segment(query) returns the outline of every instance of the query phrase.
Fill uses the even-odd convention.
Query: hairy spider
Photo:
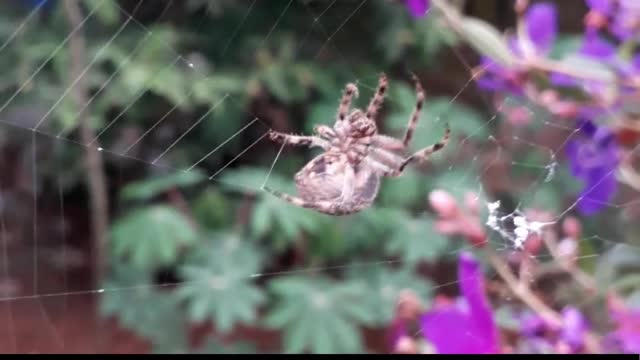
[[[415,109],[410,117],[406,131],[402,140],[379,134],[374,120],[383,101],[387,88],[387,76],[381,73],[376,91],[365,112],[359,109],[349,110],[353,97],[358,95],[358,90],[355,84],[347,84],[341,100],[334,126],[319,125],[314,128],[315,136],[299,136],[273,131],[269,133],[270,140],[287,144],[322,148],[324,152],[313,159],[298,172],[294,177],[299,197],[286,194],[265,186],[264,190],[296,206],[312,209],[322,213],[339,216],[356,213],[371,206],[377,196],[381,177],[400,177],[407,165],[417,160],[423,160],[444,147],[448,143],[450,131],[448,124],[443,138],[435,144],[417,151],[410,155],[406,153],[414,132],[425,98],[424,91],[417,77],[413,76],[416,85],[417,99]]]

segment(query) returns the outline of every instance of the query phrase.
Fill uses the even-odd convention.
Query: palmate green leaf
[[[114,272],[105,282],[100,304],[100,314],[106,317],[115,316],[123,327],[148,340],[161,352],[173,352],[186,348],[186,324],[184,314],[173,297],[154,286],[151,277],[138,269],[122,264],[116,264]]]
[[[363,300],[364,304],[358,304],[358,306],[369,314],[373,315],[373,321],[368,325],[379,326],[383,326],[387,324],[392,320],[398,296],[402,290],[409,289],[413,291],[420,299],[423,305],[428,307],[431,301],[432,294],[433,282],[428,279],[420,278],[407,268],[393,269],[381,265],[370,268],[365,271],[361,268],[355,267],[349,269],[347,278],[365,282],[368,289],[367,292],[370,296]]]
[[[266,299],[261,290],[252,283],[252,275],[259,272],[262,260],[257,249],[234,234],[230,233],[215,233],[210,236],[210,242],[194,249],[186,264],[179,268],[179,272],[184,281],[179,287],[177,295],[179,299],[186,302],[189,318],[193,321],[200,322],[211,319],[219,332],[224,333],[230,332],[237,323],[251,324],[256,319],[256,310]]]
[[[252,236],[258,238],[270,233],[275,240],[275,247],[281,247],[296,239],[301,232],[317,233],[322,224],[322,219],[327,217],[311,210],[299,208],[287,203],[260,189],[268,174],[268,169],[244,167],[240,169],[227,171],[220,177],[225,188],[239,191],[244,194],[255,191],[258,196],[253,212],[250,225]],[[275,173],[268,176],[268,187],[292,194],[296,194],[293,182]]]
[[[309,209],[303,209],[288,203],[269,194],[264,194],[261,197],[254,210],[254,217],[251,222],[252,235],[255,237],[261,237],[267,234],[273,234],[282,237],[282,241],[278,241],[274,245],[279,248],[298,238],[299,234],[303,232],[314,234],[320,230],[324,222],[322,220],[325,215],[319,214]]]
[[[120,11],[115,3],[111,1],[91,0],[83,0],[90,9],[94,9],[98,6],[95,15],[103,24],[107,25],[111,25],[115,24],[118,20],[120,16]]]
[[[369,295],[363,283],[350,281],[341,283],[318,277],[309,278],[300,276],[291,277],[273,280],[268,286],[276,297],[277,301],[265,320],[267,326],[272,328],[283,329],[284,333],[284,348],[286,353],[297,353],[305,351],[313,353],[356,353],[362,351],[362,339],[357,325],[372,323],[375,318],[362,309],[362,301]]]
[[[347,221],[341,222],[337,224],[337,232],[341,236],[341,240],[345,246],[345,251],[363,251],[379,247],[380,243],[386,239],[388,235],[394,232],[402,223],[402,219],[410,215],[405,210],[396,208],[385,208],[376,206],[354,215]]]
[[[448,247],[448,239],[435,231],[433,221],[425,216],[419,218],[405,218],[402,224],[389,240],[385,249],[391,255],[400,255],[405,262],[410,265],[414,265],[420,261],[426,261],[433,260],[444,254]]]
[[[198,354],[255,354],[258,352],[254,344],[247,342],[235,342],[227,344],[220,340],[216,339],[211,339],[204,344],[200,347],[196,349],[193,353]]]
[[[199,224],[210,229],[215,229],[223,227],[227,227],[232,220],[233,214],[230,202],[227,198],[218,191],[213,188],[208,188],[195,199],[193,206],[193,213]]]
[[[379,200],[382,205],[393,207],[406,207],[414,205],[417,203],[424,202],[426,193],[425,178],[412,169],[407,169],[401,177],[384,179],[380,189]]]
[[[157,266],[169,265],[175,261],[181,249],[194,243],[197,238],[197,233],[190,222],[178,211],[172,207],[161,205],[155,205],[134,210],[122,217],[112,226],[111,244],[114,254],[139,268],[145,269]]]
[[[160,176],[150,178],[128,184],[122,189],[121,197],[126,200],[148,200],[156,196],[173,188],[191,186],[207,179],[207,177],[198,170],[196,169],[187,172],[177,171],[171,174]]]
[[[236,169],[232,169],[226,170],[220,174],[219,178],[224,189],[234,191],[243,194],[253,193],[260,195],[267,194],[260,189],[264,181],[268,178],[268,186],[279,189],[282,191],[295,191],[292,180],[288,180],[274,171],[269,176],[269,169],[260,167],[249,167],[247,166]]]

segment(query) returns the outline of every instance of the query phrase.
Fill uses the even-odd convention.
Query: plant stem
[[[106,181],[103,169],[103,160],[96,140],[96,148],[86,147],[85,161],[91,206],[93,246],[94,255],[93,267],[93,276],[94,288],[99,289],[105,270],[106,259],[105,250],[109,218],[108,207],[108,199],[106,187]],[[85,39],[81,31],[75,31],[70,38],[70,71],[71,83],[77,80],[71,95],[76,107],[81,109],[78,118],[78,125],[82,143],[89,144],[96,134],[89,124],[88,107],[83,106],[88,102],[88,93],[85,81],[81,79],[86,57],[86,50]],[[79,27],[83,19],[79,0],[64,0],[65,15],[71,29]]]
[[[554,326],[562,326],[562,317],[556,312],[545,304],[536,296],[532,293],[526,284],[519,281],[511,271],[508,266],[498,254],[489,246],[485,246],[484,251],[488,259],[496,271],[506,283],[513,293],[531,308],[543,317],[546,321]]]
[[[597,290],[596,282],[591,276],[574,266],[561,256],[558,250],[555,235],[550,232],[547,232],[543,237],[544,242],[554,261],[556,261],[564,271],[571,275],[577,283],[578,283],[591,293],[595,293]]]
[[[543,302],[534,294],[530,290],[526,283],[520,282],[511,271],[508,266],[498,254],[489,246],[485,246],[484,251],[488,259],[496,271],[516,296],[537,313],[547,322],[554,327],[562,327],[563,323],[562,316]],[[600,347],[598,337],[589,331],[585,336],[585,346],[590,353],[600,353]]]

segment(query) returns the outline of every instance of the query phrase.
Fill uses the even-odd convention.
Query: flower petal
[[[555,41],[557,34],[557,13],[555,5],[546,2],[544,3],[538,3],[530,7],[526,15],[527,30],[531,41],[535,44],[539,51],[545,52],[549,50]]]
[[[485,354],[499,352],[498,337],[498,330],[493,319],[491,309],[485,295],[483,279],[479,264],[470,253],[463,253],[460,257],[458,275],[463,296],[465,301],[463,306],[451,304],[424,314],[421,319],[422,331],[427,340],[432,343],[438,352],[442,354],[451,353]]]
[[[583,346],[586,333],[588,326],[587,322],[582,313],[577,309],[573,307],[568,307],[562,311],[563,323],[563,327],[561,333],[561,338],[575,350],[579,349]]]
[[[585,185],[578,201],[578,210],[583,214],[589,216],[601,211],[611,200],[617,189],[617,181],[614,169],[604,168],[599,168],[590,172],[586,177]]]
[[[588,7],[592,10],[606,15],[610,14],[610,13],[613,8],[614,3],[610,0],[586,0],[586,3]]]
[[[425,16],[429,8],[429,0],[405,0],[405,4],[412,16],[418,18]]]

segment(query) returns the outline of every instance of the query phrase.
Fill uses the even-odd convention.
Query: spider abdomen
[[[377,175],[365,168],[358,167],[354,169],[353,179],[350,180],[347,176],[347,167],[351,166],[344,156],[340,157],[332,154],[325,153],[313,159],[295,175],[295,181],[299,196],[306,201],[338,201],[355,209],[368,206],[374,201],[378,191],[380,179]],[[349,196],[342,198],[345,185],[353,189]]]

